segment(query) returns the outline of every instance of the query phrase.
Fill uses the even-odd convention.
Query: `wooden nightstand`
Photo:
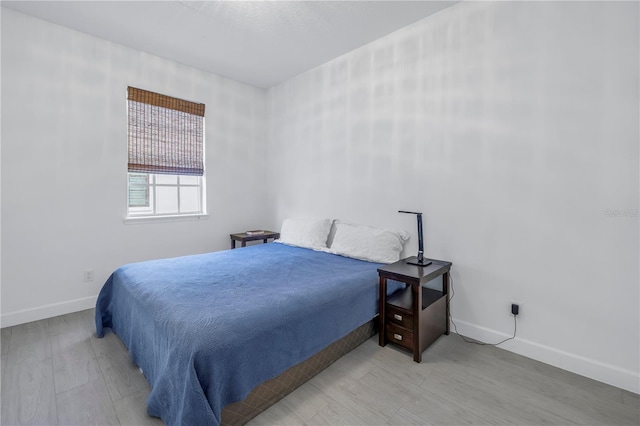
[[[230,234],[231,245],[231,249],[236,248],[236,241],[241,241],[241,247],[246,247],[246,242],[249,241],[263,240],[263,243],[267,243],[268,239],[278,239],[280,236],[280,234],[276,232],[263,230],[265,231],[249,231],[254,233],[250,235],[246,232],[240,233]],[[263,232],[261,233],[255,233],[257,232]]]
[[[379,314],[379,346],[385,346],[387,342],[392,342],[413,352],[413,358],[415,362],[421,362],[422,352],[442,334],[449,334],[449,307],[448,298],[450,262],[428,259],[432,261],[430,265],[423,267],[406,264],[404,260],[382,267],[378,269],[380,283]],[[386,289],[388,279],[398,281],[407,284],[406,288],[397,291],[387,298]],[[442,281],[441,291],[423,287],[423,285],[439,277]]]

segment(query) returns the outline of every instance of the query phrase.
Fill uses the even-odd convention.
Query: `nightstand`
[[[380,283],[379,288],[380,293],[379,302],[379,346],[385,346],[389,341],[413,352],[414,361],[420,363],[422,358],[422,352],[442,334],[449,334],[449,304],[448,300],[450,262],[428,259],[432,261],[430,265],[423,267],[406,264],[404,259],[378,269]],[[398,290],[388,297],[386,296],[387,279],[398,281],[406,284],[406,288]],[[441,289],[434,289],[423,287],[423,285],[438,278],[442,281]]]
[[[231,245],[231,249],[236,248],[236,241],[241,241],[241,247],[246,247],[246,241],[252,241],[263,240],[263,243],[267,243],[269,239],[278,239],[280,236],[280,234],[272,231],[261,230],[259,231],[249,231],[241,233],[230,234]],[[250,232],[251,234],[246,233]]]

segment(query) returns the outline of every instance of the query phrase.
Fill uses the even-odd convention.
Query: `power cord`
[[[514,329],[513,336],[505,339],[497,343],[488,343],[469,340],[464,336],[458,333],[456,325],[452,317],[451,312],[451,308],[449,308],[449,318],[454,328],[455,333],[461,337],[464,342],[469,343],[486,346],[497,346],[516,337],[517,327],[517,315],[514,315]],[[451,297],[449,299],[449,303],[450,307],[455,294],[453,286],[453,282],[452,273],[448,273],[449,277],[451,293]]]

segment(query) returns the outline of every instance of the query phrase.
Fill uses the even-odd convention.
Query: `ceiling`
[[[458,1],[2,1],[2,6],[51,22],[165,58],[261,88],[268,88],[448,7]]]

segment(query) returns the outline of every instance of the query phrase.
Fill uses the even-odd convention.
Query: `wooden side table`
[[[231,249],[236,248],[236,241],[241,241],[241,247],[246,247],[246,242],[249,241],[263,240],[263,243],[267,243],[269,239],[278,239],[280,236],[280,234],[276,232],[263,230],[265,231],[249,231],[241,233],[230,234],[231,245]],[[251,232],[251,235],[247,234],[247,232]]]
[[[413,352],[414,361],[420,363],[422,359],[422,352],[442,334],[449,335],[449,273],[452,262],[427,259],[433,261],[430,265],[423,267],[406,264],[404,260],[382,267],[378,269],[380,283],[379,310],[379,346],[385,346],[387,342],[392,342]],[[407,284],[406,288],[397,291],[387,298],[386,290],[388,278],[397,281]],[[437,277],[442,277],[442,285],[441,290],[433,290],[422,286]]]

